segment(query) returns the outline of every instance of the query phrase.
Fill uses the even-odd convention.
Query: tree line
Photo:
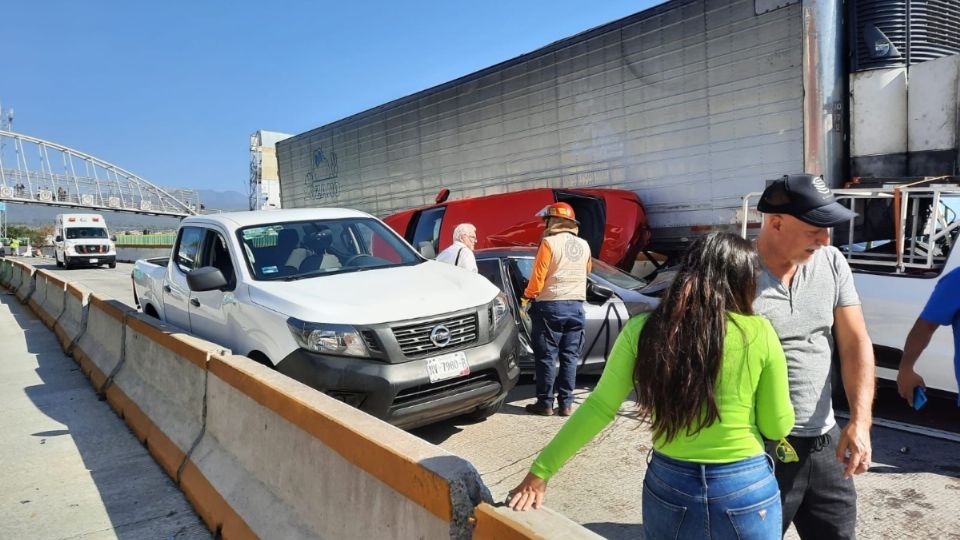
[[[53,236],[54,228],[52,224],[48,224],[37,227],[32,227],[24,225],[7,225],[5,230],[3,236],[10,239],[17,238],[29,238],[32,246],[42,246],[46,244],[48,236]]]

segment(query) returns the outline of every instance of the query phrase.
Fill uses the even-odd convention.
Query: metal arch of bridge
[[[201,208],[198,194],[194,190],[161,188],[122,168],[85,153],[58,144],[15,132],[0,130],[0,201],[86,209],[107,210],[152,215],[183,217],[198,214]]]

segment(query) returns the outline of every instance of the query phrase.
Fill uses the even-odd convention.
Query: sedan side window
[[[519,291],[518,294],[522,294],[527,287],[532,270],[534,258],[510,258],[508,266],[510,279],[516,291]]]
[[[181,272],[186,273],[193,269],[197,268],[199,249],[205,230],[198,227],[183,227],[177,242],[177,247],[175,253],[176,263]]]
[[[503,282],[499,260],[495,259],[493,260],[477,260],[478,273],[487,279],[502,291],[505,291],[505,287]]]

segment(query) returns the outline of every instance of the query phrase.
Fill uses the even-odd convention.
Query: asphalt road
[[[877,426],[873,430],[874,463],[870,473],[857,478],[859,496],[858,531],[861,538],[960,538],[960,443]],[[651,440],[649,431],[629,415],[630,403],[626,403],[614,423],[595,440],[583,448],[551,482],[546,504],[596,532],[611,538],[637,538],[643,534],[640,526],[642,481]],[[532,380],[522,380],[510,395],[502,412],[481,423],[469,423],[458,418],[415,430],[414,434],[473,461],[497,500],[503,500],[508,490],[521,480],[534,457],[562,425],[564,418],[530,416],[522,408],[533,400]],[[888,418],[960,432],[960,410],[946,400],[932,399],[922,415],[911,410],[891,391],[881,390],[876,409]],[[80,281],[92,290],[132,305],[130,277],[131,264],[118,264],[117,268],[58,270],[50,261],[33,260],[36,266],[52,270],[70,281]],[[582,377],[576,403],[581,403],[597,380]]]

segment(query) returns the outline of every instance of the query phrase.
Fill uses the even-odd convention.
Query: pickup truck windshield
[[[100,227],[71,227],[65,229],[66,237],[68,239],[104,239],[108,238],[107,229]]]
[[[406,243],[379,221],[368,218],[345,219],[274,223],[238,229],[237,233],[247,264],[255,280],[291,280],[379,268],[418,264],[424,261]]]

